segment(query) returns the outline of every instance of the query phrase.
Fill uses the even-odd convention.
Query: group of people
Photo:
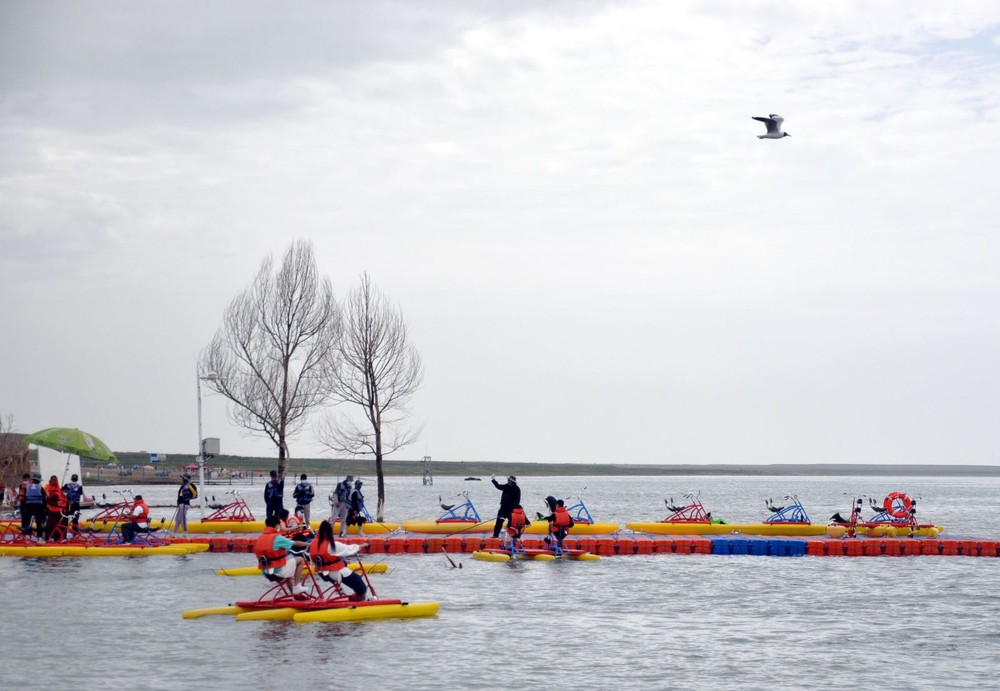
[[[331,508],[330,522],[339,523],[339,536],[345,536],[349,527],[353,525],[357,525],[359,534],[363,534],[363,526],[367,519],[361,479],[355,480],[350,474],[338,483],[329,497]],[[279,475],[276,470],[272,470],[264,489],[265,508],[265,521],[272,516],[279,516],[284,509],[283,503],[284,495],[284,477]],[[296,513],[301,513],[307,525],[311,519],[311,505],[315,497],[315,491],[308,479],[307,474],[303,473],[293,491],[292,496],[296,503]]]
[[[364,600],[367,593],[367,586],[363,578],[348,566],[346,560],[358,553],[360,546],[337,542],[334,537],[333,526],[329,520],[322,521],[317,532],[314,536],[306,523],[301,523],[302,512],[297,510],[296,516],[287,518],[286,524],[278,514],[265,518],[265,530],[255,542],[253,550],[264,575],[275,582],[288,581],[293,595],[304,595],[310,591],[305,585],[307,563],[311,563],[316,576],[325,581],[349,590],[346,594],[357,600]],[[282,510],[286,517],[288,510]]]
[[[79,476],[73,473],[70,482],[60,485],[57,475],[51,475],[47,484],[42,485],[42,476],[38,473],[24,473],[19,487],[16,500],[21,516],[21,531],[26,536],[31,536],[33,531],[37,539],[47,541],[63,539],[70,524],[75,533],[79,528],[80,501],[83,495],[83,487],[79,482]]]
[[[512,474],[503,485],[498,483],[495,476],[491,476],[491,482],[501,493],[501,499],[492,537],[499,538],[506,522],[505,534],[507,539],[516,541],[520,539],[525,529],[530,523],[521,504],[521,490]],[[563,546],[563,541],[574,524],[572,517],[562,499],[555,499],[552,495],[545,497],[545,505],[549,512],[547,516],[536,512],[536,519],[548,522],[548,534],[545,539],[546,544],[561,550]]]

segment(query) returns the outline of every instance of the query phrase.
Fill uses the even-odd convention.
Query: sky
[[[390,2],[0,2],[0,409],[22,433],[52,426],[81,427],[120,451],[197,453],[197,362],[230,300],[248,284],[264,258],[306,238],[340,298],[366,273],[403,311],[426,372],[409,417],[423,435],[391,458],[478,461],[612,463],[885,463],[998,464],[1000,294],[997,174],[1000,158],[1000,4],[993,2]],[[273,445],[230,424],[225,399],[202,388],[203,429],[227,454],[276,456]],[[310,424],[289,444],[293,457],[323,456]],[[750,117],[781,113],[789,138],[759,141],[765,127]]]

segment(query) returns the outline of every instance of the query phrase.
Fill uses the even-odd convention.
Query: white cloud
[[[997,53],[991,43],[1000,15],[991,3],[968,3],[961,11],[933,3],[663,3],[448,5],[377,4],[360,16],[337,5],[309,5],[296,17],[275,16],[264,4],[233,21],[232,6],[212,5],[196,23],[169,4],[150,16],[113,4],[85,18],[61,5],[6,5],[0,122],[0,228],[5,246],[0,287],[26,332],[0,345],[0,362],[63,363],[49,379],[12,371],[3,406],[31,429],[82,416],[115,447],[182,451],[193,436],[193,355],[208,341],[226,302],[248,281],[261,258],[299,236],[311,237],[340,294],[365,270],[404,307],[429,370],[416,412],[428,421],[417,452],[448,458],[656,461],[995,461],[986,421],[998,411],[990,391],[999,376],[985,345],[997,336],[993,172],[997,158]],[[82,345],[54,324],[32,321],[40,307],[68,312],[95,311],[114,336]],[[56,395],[72,366],[87,368],[104,404],[92,410]],[[785,114],[789,140],[758,142],[752,114]],[[205,406],[229,450],[267,450],[223,427],[220,400]],[[313,451],[307,437],[292,452]]]

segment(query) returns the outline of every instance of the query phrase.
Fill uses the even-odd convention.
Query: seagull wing
[[[783,117],[777,114],[769,114],[769,116],[779,127],[783,122]]]
[[[752,119],[765,123],[768,134],[769,133],[777,133],[779,130],[779,124],[784,121],[779,115],[776,121],[773,116],[771,117],[761,117],[753,116]]]

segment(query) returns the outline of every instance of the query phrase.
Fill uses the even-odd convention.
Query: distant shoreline
[[[905,477],[1000,477],[1000,466],[993,465],[893,464],[858,464],[836,463],[798,464],[615,464],[433,461],[430,466],[433,475],[489,478],[491,474],[525,476],[721,476],[882,476]],[[103,484],[142,483],[172,483],[177,481],[185,466],[197,462],[191,454],[169,454],[166,461],[150,466],[149,454],[138,452],[117,452],[117,456],[122,468],[133,469],[131,475],[119,477],[117,469],[95,461],[86,461],[84,465],[91,481]],[[293,459],[288,460],[288,477],[305,473],[312,477],[352,475],[374,477],[374,461],[353,459]],[[264,475],[277,466],[277,458],[247,458],[231,456],[220,456],[206,461],[206,469],[221,468],[244,474]],[[420,460],[385,460],[384,467],[386,476],[423,476],[423,465]],[[156,467],[156,472],[139,470],[145,467]]]

